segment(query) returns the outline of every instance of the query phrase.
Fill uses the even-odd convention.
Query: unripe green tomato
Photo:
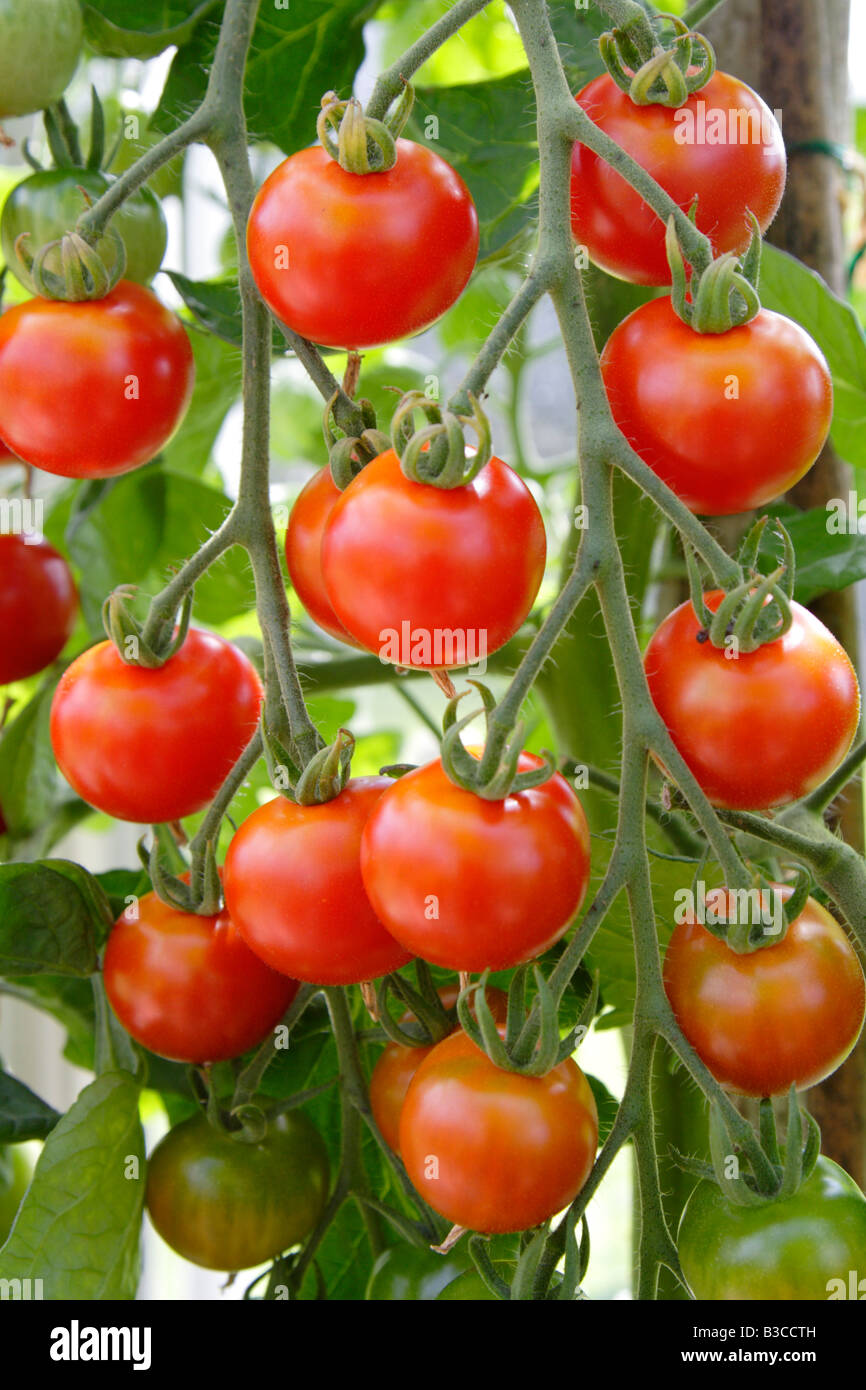
[[[0,1247],[4,1243],[12,1227],[19,1207],[32,1175],[32,1166],[20,1145],[0,1147]]]
[[[76,69],[82,41],[82,17],[78,0],[0,0],[0,120],[39,111],[57,101],[68,85]]]
[[[822,1156],[805,1184],[789,1199],[756,1207],[731,1205],[714,1182],[700,1181],[687,1202],[679,1225],[678,1248],[683,1272],[697,1300],[825,1301],[832,1297],[850,1297],[851,1273],[855,1273],[854,1286],[866,1275],[866,1199],[853,1179],[831,1160]]]
[[[73,227],[86,206],[80,190],[84,189],[95,202],[113,181],[100,171],[62,168],[35,172],[11,190],[0,214],[0,244],[7,265],[22,285],[31,292],[35,292],[31,277],[16,253],[15,241],[23,233],[29,233],[28,249],[33,256],[44,244],[57,240]],[[128,198],[111,220],[111,226],[121,237],[126,248],[127,262],[124,278],[147,285],[159,269],[166,249],[167,229],[160,201],[149,189],[141,188]],[[95,246],[110,270],[114,262],[114,247],[110,238],[102,238]]]
[[[437,1301],[500,1301],[485,1283],[476,1270],[472,1269],[462,1274],[448,1284],[437,1296]]]
[[[429,1249],[407,1245],[390,1246],[377,1259],[371,1272],[365,1295],[366,1301],[434,1301],[448,1284],[472,1268],[471,1258],[466,1251],[456,1248],[444,1256]]]
[[[158,1145],[149,1159],[146,1200],[152,1223],[165,1242],[186,1260],[206,1268],[233,1271],[258,1266],[303,1240],[313,1228],[327,1203],[330,1167],[324,1142],[313,1124],[299,1109],[269,1117],[266,1137],[258,1143],[246,1143],[214,1128],[202,1114],[196,1114],[173,1128]]]

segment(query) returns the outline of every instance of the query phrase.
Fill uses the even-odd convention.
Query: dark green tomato
[[[0,214],[0,243],[5,261],[18,280],[31,292],[35,290],[31,277],[15,252],[15,241],[21,233],[29,232],[28,250],[34,255],[44,244],[57,240],[73,227],[86,205],[79,189],[83,188],[95,202],[113,181],[100,171],[64,168],[36,172],[12,189]],[[167,244],[167,227],[159,199],[148,189],[142,188],[131,196],[112,219],[111,226],[121,237],[126,248],[127,266],[124,278],[147,285],[160,268]],[[104,238],[96,244],[110,270],[115,258],[112,240]]]
[[[850,1288],[866,1277],[866,1200],[855,1182],[832,1161],[822,1156],[808,1180],[791,1199],[754,1208],[730,1205],[714,1182],[703,1181],[695,1188],[684,1209],[678,1233],[678,1246],[683,1272],[697,1300],[825,1301],[832,1297],[851,1297]]]
[[[169,1131],[149,1159],[146,1201],[152,1223],[165,1242],[188,1261],[207,1268],[231,1271],[258,1266],[303,1240],[313,1228],[326,1205],[329,1183],[329,1158],[320,1134],[304,1114],[297,1110],[271,1117],[266,1136],[260,1143],[248,1144],[216,1130],[203,1115],[195,1115]]]
[[[450,1283],[472,1268],[471,1258],[467,1252],[456,1248],[444,1256],[426,1248],[400,1245],[386,1249],[375,1261],[364,1297],[369,1301],[434,1301]]]
[[[0,1247],[4,1243],[11,1229],[19,1207],[32,1175],[32,1168],[23,1150],[18,1146],[0,1147]]]
[[[437,1296],[437,1301],[500,1301],[487,1285],[476,1270],[472,1269],[462,1274],[448,1284]]]

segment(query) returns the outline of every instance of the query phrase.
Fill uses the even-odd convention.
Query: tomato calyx
[[[673,216],[668,220],[665,241],[672,282],[671,303],[676,315],[696,332],[703,334],[723,334],[754,319],[762,310],[757,288],[760,272],[762,241],[759,224],[754,214],[749,212],[752,234],[748,248],[742,256],[728,252],[716,258],[698,272],[693,266],[690,278],[687,274]]]
[[[192,590],[184,598],[178,615],[163,619],[154,625],[140,623],[133,614],[129,605],[136,593],[135,586],[123,585],[114,590],[103,603],[102,612],[103,624],[108,638],[112,641],[125,664],[155,669],[165,665],[182,647],[188,635],[192,608]],[[146,635],[148,626],[156,629],[154,636]]]
[[[361,399],[356,402],[361,414],[363,428],[359,434],[338,436],[335,432],[334,408],[341,392],[335,391],[327,403],[323,417],[323,430],[333,482],[340,491],[344,490],[365,465],[392,446],[388,434],[379,429],[375,409],[369,400]]]
[[[61,238],[41,246],[34,255],[27,246],[31,235],[24,231],[15,241],[16,254],[40,297],[67,302],[79,302],[102,299],[120,282],[126,268],[126,248],[118,233],[108,226],[101,238],[111,249],[112,255],[106,257],[77,232],[68,232]],[[83,197],[88,207],[92,201],[82,188]]]
[[[442,766],[450,780],[456,785],[486,800],[504,800],[508,795],[541,785],[552,777],[556,770],[555,761],[548,751],[542,753],[542,766],[518,771],[525,729],[522,721],[504,730],[494,724],[497,707],[495,698],[490,690],[480,682],[471,680],[467,683],[478,691],[482,699],[482,710],[475,710],[461,719],[457,718],[459,702],[471,692],[466,689],[450,699],[443,716]],[[479,757],[474,756],[462,743],[461,734],[464,728],[478,717],[483,712],[487,727],[487,737],[484,749]]]
[[[533,962],[532,970],[536,993],[533,1009],[527,1012],[526,993],[529,964],[518,966],[510,983],[505,1025],[496,1019],[485,996],[489,972],[485,969],[478,981],[468,983],[457,998],[457,1014],[462,1029],[476,1046],[501,1070],[532,1077],[541,1077],[573,1055],[595,1014],[599,988],[597,975],[577,1022],[564,1038],[559,1037],[559,1001],[538,964]]]
[[[635,5],[636,14],[622,25],[602,35],[599,40],[600,53],[613,80],[638,105],[659,104],[676,109],[709,82],[716,68],[715,52],[703,34],[691,30],[683,20],[673,15],[660,17],[673,28],[673,40],[668,46],[662,44],[647,13]]]
[[[340,100],[335,92],[329,90],[321,99],[321,110],[317,119],[317,131],[320,142],[327,153],[347,172],[360,175],[368,175],[392,169],[397,161],[396,141],[407,121],[414,102],[414,90],[407,82],[399,99],[382,121],[366,115],[358,98]]]
[[[699,643],[709,642],[715,647],[738,656],[751,653],[782,638],[789,630],[794,620],[791,605],[793,600],[795,559],[790,537],[780,521],[774,519],[773,528],[783,543],[784,559],[769,575],[759,574],[755,565],[768,518],[763,516],[746,536],[738,558],[738,564],[745,577],[730,590],[706,592],[696,556],[690,546],[685,548],[691,603],[701,626],[696,638]]]
[[[413,389],[402,397],[392,419],[392,441],[404,474],[411,481],[447,490],[467,485],[477,476],[493,456],[490,424],[476,397],[468,392],[471,414],[463,415],[442,408],[422,391]],[[473,428],[478,440],[477,450],[471,456],[467,449],[464,434],[465,427]],[[414,416],[419,411],[428,423],[415,431]]]
[[[302,771],[294,787],[294,799],[299,805],[308,806],[324,804],[336,798],[346,787],[351,775],[351,762],[356,742],[350,731],[340,727],[335,741],[317,752]]]
[[[391,973],[374,982],[374,992],[377,1022],[390,1041],[404,1047],[428,1047],[436,1043],[453,1031],[455,1024],[454,1010],[447,1009],[436,989],[427,963],[419,958],[415,961],[418,989],[413,988],[405,977]],[[396,1021],[390,1013],[387,1000],[391,994],[395,995],[414,1016],[414,1021]]]

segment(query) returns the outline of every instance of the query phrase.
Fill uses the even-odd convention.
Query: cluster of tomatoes
[[[510,969],[536,957],[561,938],[582,906],[590,874],[589,830],[577,795],[562,775],[492,800],[454,784],[439,759],[399,777],[357,777],[320,805],[278,796],[259,807],[233,835],[222,874],[225,906],[211,916],[180,910],[150,892],[119,917],[104,952],[104,984],[113,1010],[133,1038],[160,1056],[197,1065],[235,1058],[266,1040],[304,983],[329,987],[366,983],[419,958],[457,973]],[[477,656],[498,650],[516,633],[536,598],[547,558],[543,518],[525,482],[496,456],[467,484],[449,489],[408,479],[394,450],[385,450],[339,491],[327,466],[303,489],[290,518],[285,550],[292,583],[310,615],[334,637],[381,655],[390,634],[409,635],[395,664],[433,669],[466,664],[444,656],[436,635],[475,635]],[[312,342],[354,351],[423,330],[457,300],[476,263],[479,225],[470,194],[455,171],[433,152],[400,138],[393,168],[357,175],[319,147],[289,157],[262,186],[249,217],[247,248],[258,290],[281,323]],[[833,413],[829,371],[818,348],[797,324],[767,311],[727,333],[696,334],[663,296],[638,309],[613,334],[601,360],[613,417],[639,456],[699,515],[727,515],[761,506],[791,487],[817,458]],[[431,1208],[455,1224],[485,1233],[526,1230],[561,1212],[585,1185],[598,1147],[598,1115],[589,1083],[571,1057],[540,1078],[500,1069],[458,1028],[434,1046],[387,1045],[371,1077],[371,1103],[380,1131]],[[799,798],[820,784],[846,755],[859,718],[859,687],[848,657],[823,626],[796,603],[787,634],[734,660],[707,640],[690,602],[662,622],[644,657],[650,693],[677,749],[714,806],[765,812]],[[111,477],[152,459],[182,419],[193,384],[192,354],[183,326],[146,287],[124,279],[103,298],[75,304],[34,297],[0,319],[0,435],[21,459],[49,472],[73,478]],[[65,669],[51,707],[51,744],[66,780],[93,807],[129,823],[173,823],[206,808],[257,731],[263,686],[250,660],[227,640],[193,628],[161,667],[129,665],[110,641],[88,649]],[[856,1042],[866,1011],[864,974],[844,931],[811,899],[779,943],[741,956],[693,919],[676,928],[665,959],[665,987],[682,1030],[715,1078],[736,1093],[764,1097],[815,1084],[837,1066]],[[305,1238],[328,1200],[328,1153],[309,1119],[296,1110],[272,1116],[264,1140],[239,1144],[198,1115],[173,1128],[149,1160],[148,1205],[156,1226],[187,1259],[220,1269],[253,1266]],[[757,112],[769,139],[714,147],[678,142],[674,111],[636,106],[605,76],[580,92],[578,103],[687,210],[693,207],[717,254],[746,250],[752,212],[763,230],[776,212],[784,184],[784,151],[775,121],[752,91],[720,73],[699,94],[708,107]],[[44,670],[63,650],[76,619],[76,591],[64,559],[43,542],[0,536],[0,635],[0,684]],[[573,234],[600,266],[640,284],[670,284],[662,224],[618,174],[579,143],[573,157]],[[702,1186],[685,1225],[683,1264],[698,1296],[708,1296],[687,1255],[695,1241],[733,1221]],[[802,1191],[813,1205],[835,1180],[824,1166]],[[504,1026],[506,996],[487,991],[493,1018]],[[541,765],[523,753],[520,771]]]

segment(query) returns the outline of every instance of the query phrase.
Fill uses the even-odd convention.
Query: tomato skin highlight
[[[441,1041],[419,1067],[406,1095],[400,1121],[400,1151],[413,1184],[432,1207],[451,1222],[482,1233],[511,1232],[534,1227],[566,1207],[584,1185],[593,1165],[598,1138],[596,1105],[587,1080],[573,1060],[567,1059],[541,1078],[502,1071],[461,1031]]]
[[[399,778],[376,807],[362,837],[361,866],[368,897],[388,930],[416,955],[452,970],[506,969],[538,955],[561,936],[583,903],[589,877],[590,850],[588,825],[578,797],[558,773],[543,785],[491,802],[453,785],[438,760]],[[541,766],[541,760],[533,755],[521,754],[520,770]],[[432,894],[436,915],[430,916]]]
[[[449,1284],[473,1268],[468,1251],[456,1247],[444,1256],[427,1249],[405,1245],[390,1246],[379,1255],[372,1269],[365,1294],[365,1301],[434,1301]]]
[[[859,1296],[850,1292],[850,1271],[862,1272],[862,1258],[866,1243],[866,1199],[852,1178],[828,1158],[821,1156],[809,1178],[794,1196],[765,1206],[745,1207],[729,1204],[714,1182],[700,1181],[683,1210],[678,1233],[678,1249],[684,1274],[697,1300],[815,1301]]]
[[[644,666],[652,699],[678,749],[712,804],[727,809],[766,810],[790,803],[820,786],[842,761],[853,741],[859,720],[860,696],[857,678],[847,654],[826,627],[804,607],[792,601],[793,625],[781,639],[730,660],[723,650],[696,639],[702,627],[688,600],[663,620],[646,649]],[[710,610],[715,611],[721,599],[720,590],[704,594]]]
[[[664,966],[665,989],[682,1032],[719,1083],[742,1095],[761,1097],[785,1094],[793,1083],[799,1091],[819,1083],[839,1067],[856,1044],[866,1015],[866,983],[858,958],[842,927],[814,900],[810,898],[781,941],[747,954],[735,953],[689,914],[674,930],[667,949]],[[735,912],[737,907],[722,888],[707,894],[708,905]],[[775,885],[783,901],[790,897],[790,887]]]
[[[0,535],[0,686],[35,674],[45,669],[59,656],[74,629],[78,608],[77,590],[66,560],[43,539],[29,544],[22,535]]]
[[[131,1036],[158,1055],[179,1061],[200,1064],[235,1058],[261,1042],[277,1024],[297,992],[298,983],[269,969],[246,945],[225,910],[210,916],[181,912],[149,892],[138,901],[134,919],[124,913],[116,922],[106,946],[103,968],[105,988],[112,1009]]]
[[[247,247],[252,271],[262,297],[279,320],[304,337],[325,346],[348,348],[374,347],[421,331],[440,317],[459,297],[475,266],[479,242],[477,214],[470,193],[456,171],[434,152],[414,142],[398,139],[396,165],[389,171],[362,175],[347,173],[319,145],[292,154],[268,177],[254,200],[247,228]]]
[[[686,213],[697,197],[696,225],[712,242],[714,253],[746,251],[752,234],[748,213],[753,211],[763,232],[771,224],[781,201],[787,173],[783,135],[772,112],[755,92],[732,76],[718,70],[706,85],[677,111],[660,105],[637,106],[606,73],[587,84],[575,98],[592,120],[654,178]],[[607,164],[579,141],[573,148],[571,193],[572,229],[576,243],[586,247],[591,261],[609,273],[636,284],[669,285],[671,280],[665,248],[665,226],[648,204]],[[723,113],[726,133],[733,113],[742,120],[734,141],[723,143],[687,138],[690,125],[697,135],[715,112]],[[743,131],[757,133],[759,138],[741,139]]]
[[[817,458],[828,436],[833,412],[832,379],[822,352],[802,327],[782,315],[764,309],[747,324],[722,334],[696,334],[675,314],[669,298],[661,298],[639,307],[615,329],[601,356],[603,376],[615,422],[635,450],[696,514],[715,516],[733,514],[757,508],[780,496],[802,478]]]
[[[253,665],[239,649],[218,636],[192,628],[180,650],[162,668],[150,669],[125,664],[111,641],[95,645],[75,660],[63,675],[54,696],[50,723],[52,744],[59,767],[74,790],[93,807],[118,819],[140,824],[170,822],[193,814],[207,806],[257,730],[263,688]]]
[[[250,948],[271,967],[298,980],[331,985],[359,983],[396,970],[412,958],[379,921],[363,888],[358,851],[363,827],[384,791],[391,786],[390,778],[368,777],[352,779],[338,797],[320,806],[301,806],[278,797],[262,806],[243,822],[229,845],[224,872],[226,908]]]
[[[370,463],[351,482],[333,508],[323,536],[321,556],[325,589],[339,621],[363,647],[398,665],[425,669],[469,666],[503,646],[515,634],[530,611],[543,577],[546,555],[544,523],[534,498],[519,475],[499,459],[493,457],[471,484],[449,491],[413,482],[403,475],[396,452],[389,450]]]
[[[322,573],[321,550],[324,530],[341,495],[332,478],[329,466],[324,466],[307,482],[294,503],[289,520],[286,537],[286,559],[292,586],[310,617],[329,634],[350,645],[357,645],[337,617],[327,593]]]
[[[399,1120],[407,1090],[422,1061],[431,1053],[435,1045],[412,1047],[389,1041],[377,1060],[370,1078],[369,1095],[372,1112],[378,1128],[391,1149],[399,1153]],[[506,1022],[508,997],[503,991],[488,986],[486,993],[487,1003],[495,1020],[502,1023]],[[452,1008],[456,1003],[460,988],[449,986],[438,991],[445,1008]],[[408,1011],[401,1020],[404,1024],[414,1018]],[[460,1031],[457,1024],[454,1031]]]
[[[69,303],[36,298],[10,308],[0,318],[0,435],[23,460],[55,475],[76,478],[106,478],[126,473],[152,459],[172,435],[189,405],[194,381],[194,362],[189,340],[179,317],[164,307],[148,288],[123,280],[105,298],[89,302]]]
[[[156,1147],[148,1162],[146,1205],[154,1226],[165,1242],[186,1260],[206,1268],[230,1271],[255,1267],[304,1239],[314,1227],[328,1199],[329,1160],[321,1135],[304,1113],[297,1109],[269,1117],[266,1138],[253,1145],[218,1132],[200,1113],[174,1127]]]

